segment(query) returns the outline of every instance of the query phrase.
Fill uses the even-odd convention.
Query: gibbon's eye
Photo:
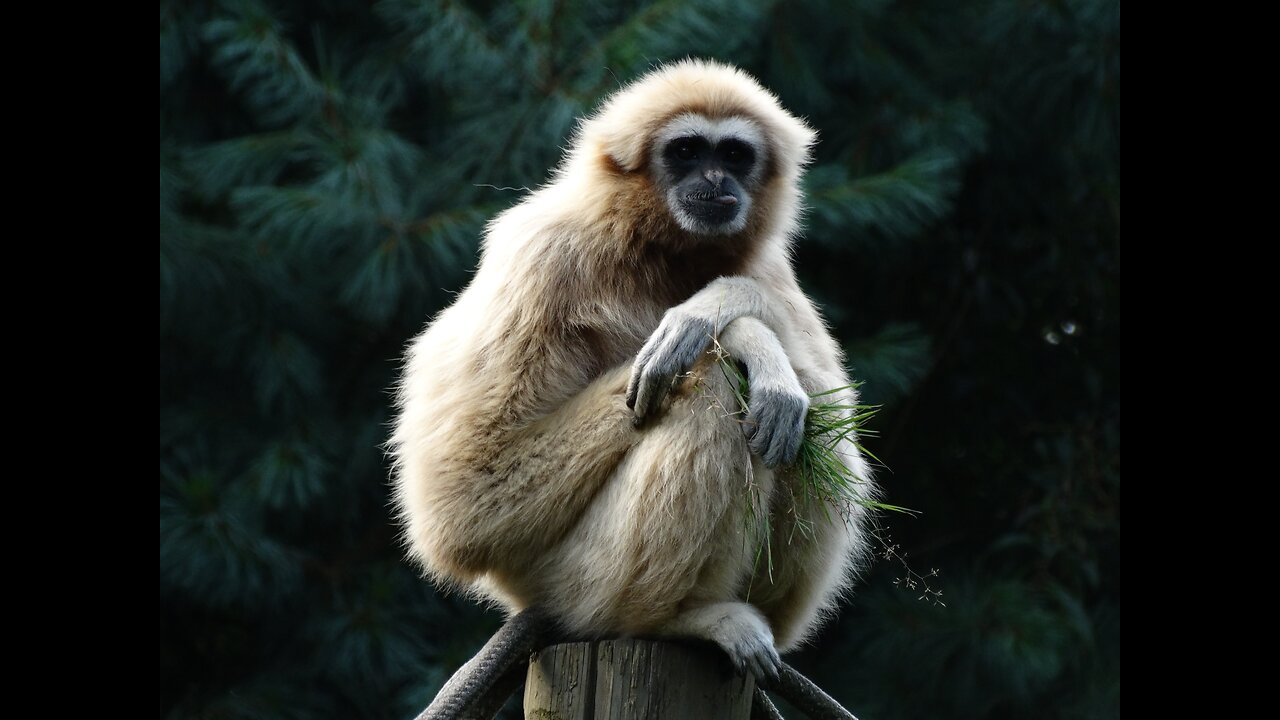
[[[718,149],[722,157],[727,164],[742,167],[750,166],[754,160],[754,153],[750,145],[744,142],[737,140],[727,140],[719,144]]]
[[[705,138],[695,135],[688,135],[670,140],[662,149],[663,161],[671,171],[679,175],[684,175],[705,158],[712,156],[712,148]]]

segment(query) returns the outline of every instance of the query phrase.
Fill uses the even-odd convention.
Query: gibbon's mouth
[[[737,220],[741,210],[740,202],[735,196],[728,194],[710,194],[697,193],[685,196],[681,203],[685,216],[702,225],[704,229],[724,227],[729,226]]]
[[[731,206],[735,205],[739,202],[736,197],[730,194],[717,195],[708,193],[696,193],[688,195],[686,200],[690,202],[705,203],[722,206]]]

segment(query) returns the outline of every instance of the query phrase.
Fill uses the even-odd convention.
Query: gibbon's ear
[[[764,128],[772,159],[782,168],[798,170],[809,163],[817,135],[805,122],[784,110],[776,97],[744,71],[716,62],[690,59],[662,67],[643,76],[606,99],[597,113],[581,125],[581,145],[611,160],[625,172],[637,172],[648,163],[648,148],[657,132],[676,115],[691,112],[714,118],[741,116],[752,118]]]

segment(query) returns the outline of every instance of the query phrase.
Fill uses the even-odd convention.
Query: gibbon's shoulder
[[[575,144],[579,151],[595,156],[606,155],[612,158],[623,171],[632,172],[642,167],[647,157],[648,146],[655,134],[675,117],[687,113],[714,119],[748,117],[761,124],[783,167],[799,167],[809,163],[811,146],[816,142],[816,132],[802,120],[786,111],[776,96],[745,71],[716,61],[697,59],[686,59],[655,68],[607,98],[596,112],[581,123]]]

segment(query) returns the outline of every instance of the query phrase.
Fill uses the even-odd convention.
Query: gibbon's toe
[[[748,662],[748,668],[758,683],[769,683],[776,682],[780,674],[781,661],[776,649],[770,643],[752,648],[753,652],[750,656]]]
[[[758,680],[775,679],[779,673],[781,661],[774,646],[773,636],[766,622],[756,613],[746,609],[742,611],[727,613],[716,622],[711,632],[711,637],[728,655],[736,670],[741,674],[749,673]]]

